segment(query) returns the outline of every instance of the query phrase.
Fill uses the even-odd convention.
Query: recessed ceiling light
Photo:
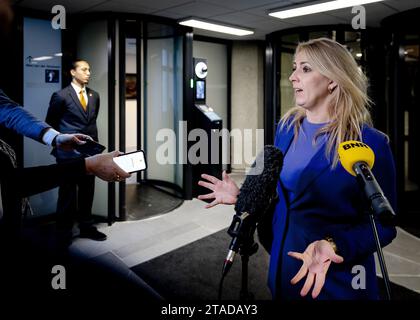
[[[225,25],[218,23],[211,22],[200,19],[194,18],[188,18],[179,21],[178,23],[182,25],[211,31],[218,32],[235,35],[240,36],[250,35],[254,33],[254,31],[248,29],[231,26]]]
[[[310,5],[298,7],[290,9],[283,9],[274,11],[269,13],[269,15],[277,18],[284,19],[299,16],[307,15],[312,14],[344,8],[383,1],[385,0],[334,0],[336,1],[331,1]]]

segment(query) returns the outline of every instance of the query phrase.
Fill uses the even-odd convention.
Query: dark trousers
[[[80,229],[91,227],[93,223],[92,214],[92,207],[94,195],[95,176],[91,175],[86,175],[79,179],[78,179],[76,183],[72,182],[61,184],[59,188],[57,207],[57,226],[64,229],[71,229],[73,224],[74,220],[78,221]]]

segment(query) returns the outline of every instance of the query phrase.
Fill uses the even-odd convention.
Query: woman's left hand
[[[306,296],[313,285],[312,298],[316,299],[324,285],[327,272],[332,261],[333,263],[343,263],[343,258],[335,253],[331,244],[325,240],[318,240],[320,241],[315,241],[309,245],[303,253],[293,252],[289,252],[288,255],[292,257],[303,261],[303,265],[298,272],[293,278],[290,283],[294,285],[307,275],[305,283],[300,293],[302,296]]]

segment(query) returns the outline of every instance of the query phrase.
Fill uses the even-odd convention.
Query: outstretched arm
[[[105,181],[112,182],[116,181],[118,182],[128,178],[130,174],[121,169],[112,159],[121,154],[118,150],[110,153],[101,154],[83,159],[78,159],[67,162],[45,166],[41,166],[26,168],[9,168],[1,174],[2,178],[13,193],[20,197],[25,197],[49,190],[58,186],[63,182],[76,181],[81,177],[87,174],[95,175]]]
[[[305,282],[300,292],[301,296],[306,296],[313,286],[312,294],[312,298],[316,298],[321,291],[324,285],[328,270],[332,262],[337,263],[343,263],[343,258],[335,253],[333,246],[326,240],[319,240],[310,244],[303,253],[295,252],[288,252],[288,255],[303,262],[302,266],[296,275],[291,280],[291,284],[295,285],[306,276]]]
[[[50,127],[44,122],[34,117],[33,115],[6,96],[2,90],[0,90],[0,125],[12,130],[20,134],[38,141],[41,141],[43,133]]]

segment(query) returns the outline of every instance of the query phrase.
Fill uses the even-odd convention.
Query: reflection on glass
[[[407,34],[404,38],[404,44],[402,47],[402,52],[404,60],[401,90],[403,90],[403,94],[404,120],[404,129],[405,142],[404,146],[405,166],[404,170],[405,174],[405,191],[418,191],[420,183],[420,170],[418,166],[420,145],[420,132],[418,128],[418,120],[420,116],[420,36],[417,34]]]
[[[293,50],[294,51],[299,42],[299,35],[297,34],[291,34],[289,35],[285,35],[281,37],[281,44],[282,48],[289,49]]]
[[[315,31],[313,32],[309,32],[309,39],[313,39],[325,37],[327,38],[331,38],[331,32],[329,31]]]
[[[280,88],[280,111],[281,117],[291,108],[295,105],[294,101],[294,97],[293,88],[289,78],[292,72],[293,66],[293,62],[294,54],[290,53],[282,52],[281,55],[281,65]]]
[[[145,99],[144,119],[145,133],[145,145],[148,167],[146,172],[147,178],[173,183],[182,186],[182,165],[180,164],[179,145],[176,141],[168,141],[156,140],[165,132],[171,131],[178,135],[179,131],[179,122],[182,117],[182,73],[182,37],[177,36],[173,27],[155,23],[148,23],[146,62],[146,77],[144,85]],[[177,136],[178,140],[183,138]]]
[[[359,65],[361,65],[364,59],[360,44],[361,38],[361,32],[347,31],[345,33],[344,41],[346,46]]]

